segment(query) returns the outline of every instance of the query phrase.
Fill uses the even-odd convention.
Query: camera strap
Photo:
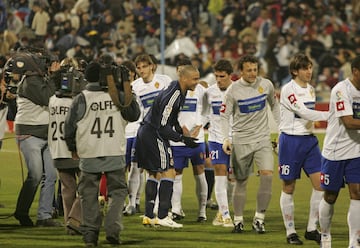
[[[117,108],[121,110],[124,106],[121,105],[119,98],[118,90],[117,90],[114,79],[112,74],[108,74],[107,76],[106,74],[106,79],[108,87],[108,92],[113,102]]]

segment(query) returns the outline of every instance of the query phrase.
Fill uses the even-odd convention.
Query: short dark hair
[[[351,70],[353,71],[355,69],[360,70],[360,56],[358,56],[354,58],[351,63]]]
[[[241,56],[238,62],[238,68],[241,70],[243,70],[243,67],[244,63],[253,63],[258,65],[258,69],[260,67],[260,63],[258,58],[253,55],[248,54]]]
[[[302,53],[298,53],[294,55],[291,61],[289,66],[289,70],[293,79],[294,78],[297,76],[292,72],[302,69],[307,69],[308,67],[313,65],[313,63],[310,58],[306,54]]]
[[[230,61],[225,59],[221,59],[216,62],[216,63],[213,67],[214,71],[224,71],[228,74],[231,75],[229,74],[233,73],[233,67]]]
[[[85,79],[89,82],[99,82],[100,78],[100,73],[101,65],[97,62],[92,62],[88,64],[85,70]]]
[[[190,59],[188,58],[184,58],[182,59],[181,59],[177,62],[176,67],[177,68],[180,66],[188,65],[192,65],[192,63]]]

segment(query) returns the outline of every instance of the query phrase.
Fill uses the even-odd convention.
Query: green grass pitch
[[[252,176],[249,182],[245,215],[245,232],[240,234],[232,234],[230,228],[212,226],[211,222],[217,212],[208,208],[207,213],[208,223],[200,224],[196,222],[197,214],[197,205],[194,182],[191,169],[185,170],[183,185],[184,185],[182,203],[186,218],[179,222],[184,224],[184,229],[172,230],[163,227],[155,228],[146,228],[142,226],[140,215],[131,216],[123,218],[124,229],[121,233],[122,247],[177,247],[181,248],[192,247],[250,247],[266,247],[281,248],[291,246],[286,243],[285,231],[280,210],[279,203],[281,184],[277,174],[277,168],[274,168],[273,193],[271,203],[266,215],[266,233],[261,235],[254,233],[251,229],[251,222],[254,214],[258,177]],[[65,234],[65,230],[61,227],[55,228],[21,228],[14,217],[5,218],[14,212],[18,193],[22,183],[21,167],[18,150],[14,138],[5,139],[0,154],[0,177],[1,181],[0,194],[0,203],[4,204],[6,208],[0,208],[0,248],[14,248],[35,247],[39,248],[60,247],[84,247],[81,236],[70,236]],[[302,179],[297,182],[295,194],[295,222],[297,231],[304,242],[303,247],[320,247],[313,241],[308,241],[303,238],[307,223],[311,186],[310,182],[303,173]],[[336,204],[332,227],[333,248],[348,247],[347,211],[349,202],[348,190],[343,188]],[[36,221],[37,196],[31,208],[31,218]],[[99,240],[99,247],[112,247],[104,243],[105,235],[102,228]],[[319,140],[322,145],[323,134],[318,134]],[[143,200],[140,210],[144,210]],[[26,177],[26,168],[24,164],[24,173]],[[277,166],[277,159],[274,155],[275,162]],[[8,133],[5,137],[12,137]]]

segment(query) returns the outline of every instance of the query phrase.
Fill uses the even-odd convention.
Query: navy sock
[[[206,169],[205,170],[205,175],[208,186],[208,191],[207,200],[210,200],[212,195],[214,184],[214,170]]]
[[[165,218],[168,214],[168,212],[171,207],[171,201],[173,189],[173,181],[170,179],[163,179],[160,181],[159,194],[159,204],[158,217],[161,219]]]
[[[145,190],[145,216],[149,217],[150,218],[154,218],[154,214],[153,211],[155,203],[156,195],[157,197],[157,192],[158,182],[154,180],[147,180]]]

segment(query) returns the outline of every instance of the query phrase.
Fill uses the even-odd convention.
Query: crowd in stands
[[[314,86],[321,85],[329,89],[337,82],[350,75],[350,59],[360,52],[360,2],[352,0],[301,1],[291,0],[201,0],[197,1],[185,0],[181,1],[165,0],[165,39],[167,45],[179,37],[190,37],[199,49],[199,53],[194,55],[192,59],[198,61],[201,77],[211,70],[211,66],[220,58],[232,60],[237,74],[236,61],[242,54],[254,54],[261,60],[264,75],[279,87],[289,80],[290,76],[288,70],[289,58],[299,50],[304,51],[314,60],[315,67],[313,81]],[[58,55],[60,60],[66,57],[75,57],[90,61],[103,52],[111,53],[118,62],[133,58],[144,51],[155,55],[160,53],[160,0],[11,0],[9,1],[0,1],[0,25],[1,41],[0,54],[6,56],[12,50],[20,46],[32,45],[43,46]],[[178,57],[166,59],[166,64],[175,65]]]

